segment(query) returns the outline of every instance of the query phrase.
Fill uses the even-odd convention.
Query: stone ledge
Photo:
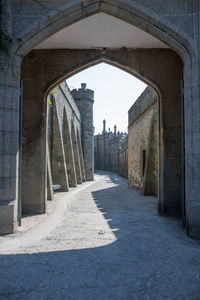
[[[128,126],[130,126],[133,122],[153,104],[154,104],[157,99],[158,98],[156,93],[152,88],[148,87],[147,87],[128,111]]]

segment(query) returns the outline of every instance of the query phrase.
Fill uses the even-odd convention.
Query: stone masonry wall
[[[52,91],[48,98],[48,153],[50,162],[50,166],[48,170],[48,184],[57,184],[61,185],[61,190],[68,191],[69,187],[73,187],[85,180],[85,173],[81,142],[79,139],[81,135],[81,120],[80,113],[70,92],[66,83],[62,83]],[[52,195],[48,195],[48,200],[52,199]],[[47,190],[50,190],[49,185]]]
[[[129,186],[135,188],[142,189],[145,194],[153,194],[157,195],[158,177],[158,110],[157,95],[152,89],[148,87],[142,94],[134,104],[129,111],[128,143],[128,176]]]

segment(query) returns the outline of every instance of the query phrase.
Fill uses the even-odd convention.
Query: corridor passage
[[[92,299],[96,300],[101,299],[168,300],[200,300],[200,242],[186,237],[185,233],[181,226],[180,220],[172,218],[157,216],[156,197],[143,197],[139,191],[128,188],[126,180],[113,173],[102,171],[95,175],[95,181],[85,183],[69,193],[57,193],[56,205],[67,203],[66,212],[62,206],[62,214],[56,208],[50,219],[55,226],[51,228],[46,219],[37,222],[31,230],[8,236],[0,237],[0,299],[79,299],[84,300]]]

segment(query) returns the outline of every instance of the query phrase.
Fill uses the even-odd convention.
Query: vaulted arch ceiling
[[[162,42],[145,32],[130,24],[119,19],[101,12],[97,14],[90,16],[75,23],[59,31],[38,45],[35,49],[78,49],[101,48],[119,48],[123,47],[130,48],[167,48],[168,46]]]

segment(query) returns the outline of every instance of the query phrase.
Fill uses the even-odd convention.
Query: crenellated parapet
[[[94,102],[94,91],[90,89],[87,89],[86,87],[86,83],[81,83],[81,88],[75,89],[72,90],[71,93],[75,100],[78,101],[87,101]]]

